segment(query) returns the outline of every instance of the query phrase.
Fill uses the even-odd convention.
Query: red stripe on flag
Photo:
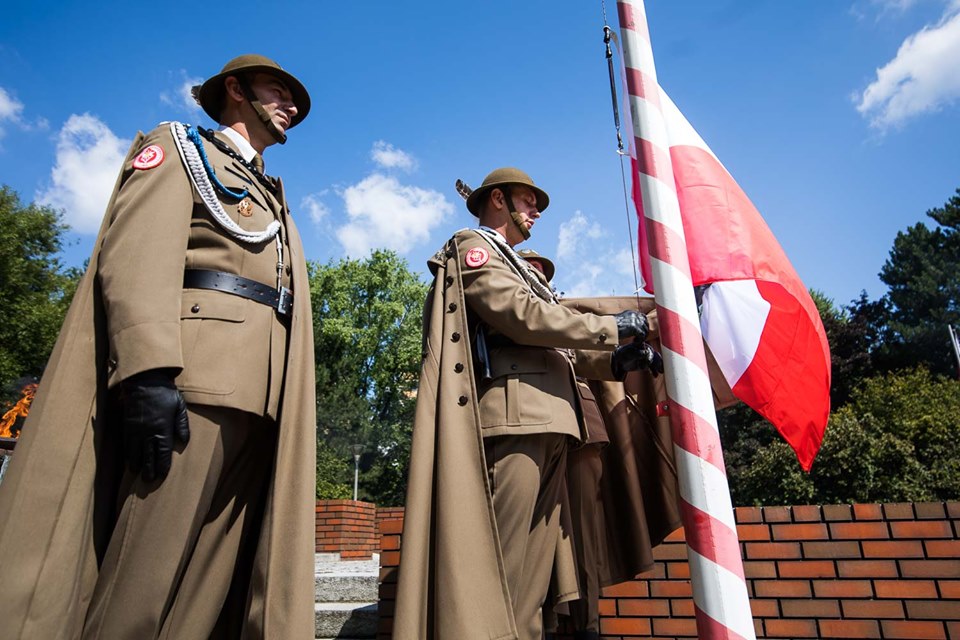
[[[735,395],[772,423],[795,451],[802,467],[809,472],[822,440],[829,414],[830,368],[820,349],[821,337],[794,296],[777,283],[757,281],[757,287],[761,295],[771,306],[756,352],[750,364],[732,389]]]
[[[744,637],[736,633],[720,622],[715,620],[708,615],[695,605],[695,613],[698,633],[701,637],[720,640],[746,640]]]
[[[618,11],[619,23],[623,29],[629,29],[635,32],[649,42],[649,32],[646,17],[642,12],[639,14],[635,13],[632,6],[623,2],[618,2]]]
[[[655,220],[647,218],[645,220],[648,237],[648,248],[651,257],[674,266],[679,271],[684,272],[689,260],[683,238],[669,227]]]
[[[627,68],[625,71],[628,90],[631,95],[647,101],[656,106],[657,110],[661,111],[660,93],[660,89],[656,79],[639,69]]]
[[[725,475],[725,467],[719,435],[715,426],[708,423],[695,413],[670,399],[670,416],[673,439],[675,444],[692,455],[702,459],[716,468]]]
[[[639,163],[635,157],[631,157],[632,197],[635,206],[638,219],[637,239],[639,258],[639,266],[644,290],[653,294],[653,281],[647,236],[644,209],[641,193],[639,173]]]
[[[745,581],[739,550],[739,543],[736,532],[719,520],[684,500],[680,498],[679,503],[684,516],[683,518],[686,542],[690,548],[700,555],[719,565]]]
[[[670,154],[664,149],[653,143],[635,135],[635,145],[637,154],[638,168],[640,172],[659,180],[672,189],[675,189],[673,171]]]
[[[705,376],[709,374],[705,358],[701,359],[690,358],[690,354],[696,353],[694,345],[702,343],[700,328],[696,326],[689,320],[674,311],[658,305],[657,310],[657,319],[660,329],[660,337],[661,343],[676,353],[684,354],[687,359],[701,369]]]

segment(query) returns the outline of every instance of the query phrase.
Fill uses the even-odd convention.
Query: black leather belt
[[[279,290],[259,282],[229,273],[209,270],[187,269],[184,273],[183,288],[217,290],[255,301],[275,309],[282,317],[289,318],[292,314],[293,292],[284,286]]]

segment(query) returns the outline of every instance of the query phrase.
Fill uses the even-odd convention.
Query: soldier
[[[549,201],[547,194],[519,169],[503,168],[489,174],[478,189],[467,194],[467,209],[479,219],[480,229],[459,231],[428,264],[435,277],[425,308],[425,348],[414,431],[394,631],[394,638],[513,638],[541,640],[541,610],[555,570],[558,600],[576,598],[577,590],[568,527],[562,527],[567,443],[582,435],[582,410],[573,370],[593,378],[614,378],[613,372],[641,368],[653,360],[652,348],[642,342],[648,329],[645,316],[631,310],[612,316],[576,313],[559,305],[551,289],[512,248],[527,238]],[[617,347],[623,338],[640,341]]]
[[[88,268],[73,301],[30,414],[10,472],[0,491],[0,546],[17,550],[0,563],[0,618],[7,638],[313,638],[313,598],[315,397],[311,314],[304,252],[285,200],[281,181],[264,174],[261,154],[306,117],[311,103],[303,85],[270,58],[246,54],[232,60],[194,92],[202,108],[221,125],[217,132],[169,122],[135,139],[120,172]]]

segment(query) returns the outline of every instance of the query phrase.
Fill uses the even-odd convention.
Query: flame
[[[12,431],[12,429],[18,418],[27,416],[38,386],[35,382],[22,388],[20,400],[0,418],[0,437],[19,437],[19,430],[15,435]]]

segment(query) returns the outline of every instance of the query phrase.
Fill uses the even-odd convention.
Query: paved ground
[[[348,576],[379,576],[379,554],[374,554],[371,560],[341,560],[338,553],[316,553],[315,558],[315,575]]]

